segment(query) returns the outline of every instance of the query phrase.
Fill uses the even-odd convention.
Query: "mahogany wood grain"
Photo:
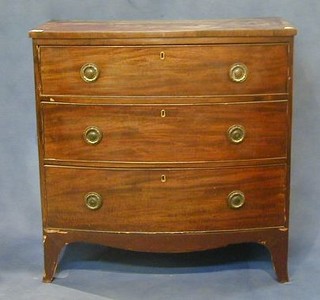
[[[148,105],[121,106],[113,105],[96,106],[43,104],[45,147],[45,158],[83,160],[98,160],[134,162],[168,162],[234,160],[280,157],[286,157],[287,137],[287,101],[274,103],[257,103],[259,102],[241,104],[189,105],[156,106]],[[90,145],[84,142],[83,133],[88,126],[97,126],[103,134],[102,141],[96,145]],[[233,144],[228,138],[227,131],[233,124],[239,124],[245,127],[246,133],[244,141],[239,144]],[[161,117],[160,112],[164,109],[167,116]]]
[[[29,35],[34,38],[51,38],[55,39],[64,38],[88,38],[92,39],[97,38],[105,39],[112,38],[141,38],[150,37],[159,38],[182,37],[196,37],[217,36],[221,37],[230,36],[239,36],[243,37],[254,36],[291,36],[296,34],[296,29],[288,22],[280,18],[270,17],[271,18],[232,19],[210,20],[164,20],[108,21],[89,21],[91,22],[79,21],[68,22],[62,21],[54,21],[48,22],[30,31]]]
[[[90,95],[143,96],[149,95],[166,96],[189,96],[204,95],[284,93],[287,91],[288,54],[288,44],[273,44],[247,45],[201,46],[178,46],[118,47],[81,46],[75,47],[40,47],[41,67],[42,95]],[[101,71],[99,77],[95,82],[89,83],[82,80],[80,76],[80,68],[87,63],[95,63]],[[236,83],[230,80],[229,75],[230,67],[236,63],[244,63],[248,69],[248,77],[246,81],[241,83]],[[160,52],[165,52],[165,59],[160,60]]]
[[[170,232],[226,230],[235,229],[284,226],[286,167],[281,165],[266,167],[215,169],[209,170],[204,169],[194,170],[187,169],[173,170],[169,169],[157,170],[97,169],[46,167],[47,227],[116,231],[155,232]],[[98,210],[92,211],[87,208],[84,201],[84,196],[90,192],[98,192],[103,199],[103,206]],[[228,195],[235,190],[240,190],[244,193],[246,198],[245,205],[239,209],[233,209],[228,206],[227,201]],[[166,182],[161,181],[161,175],[166,175]]]

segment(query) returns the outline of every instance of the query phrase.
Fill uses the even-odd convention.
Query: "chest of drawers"
[[[29,32],[33,39],[42,206],[45,268],[44,281],[49,282],[53,279],[60,251],[67,243],[80,242],[98,243],[113,247],[146,252],[177,252],[198,251],[239,243],[253,242],[265,245],[270,251],[279,281],[288,281],[287,269],[292,82],[293,37],[297,32],[289,23],[277,18],[257,19],[194,21],[90,22],[49,22]]]

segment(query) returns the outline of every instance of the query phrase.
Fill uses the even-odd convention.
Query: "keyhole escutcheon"
[[[160,54],[160,59],[163,60],[165,59],[165,55],[166,56],[164,51],[161,51]]]

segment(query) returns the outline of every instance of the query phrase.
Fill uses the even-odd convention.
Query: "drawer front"
[[[46,190],[47,226],[57,228],[67,228],[117,231],[160,232],[209,230],[225,230],[280,226],[284,225],[286,171],[284,166],[245,168],[186,170],[161,170],[95,169],[51,167],[46,167]],[[101,207],[95,210],[87,208],[85,200],[91,197],[93,192],[101,198]],[[239,208],[231,208],[228,199],[241,192],[244,197],[244,205]],[[90,201],[91,207],[97,204],[92,197]]]
[[[286,157],[287,135],[287,101],[282,102],[241,104],[192,105],[153,106],[123,105],[103,105],[99,106],[43,104],[44,119],[45,159],[111,161],[122,162],[182,162],[251,159]],[[243,142],[238,143],[232,142],[230,134],[238,125],[244,134]],[[91,144],[90,135],[101,134],[101,140],[95,144]]]
[[[78,46],[72,47],[41,47],[41,64],[40,62],[42,94],[49,95],[90,95],[141,96],[154,95],[169,96],[223,95],[246,94],[287,93],[288,59],[288,44],[239,45],[210,46],[206,45],[198,46],[125,47]],[[237,63],[243,63],[247,68],[247,79],[242,82],[234,82],[229,77],[231,67]],[[94,81],[88,82],[82,79],[80,75],[81,68],[88,63],[93,63],[99,71],[98,78]],[[83,68],[89,72],[87,78],[94,79],[93,68]]]

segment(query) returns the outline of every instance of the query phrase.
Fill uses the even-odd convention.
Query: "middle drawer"
[[[178,162],[252,159],[285,157],[287,140],[287,101],[278,102],[262,102],[204,105],[97,105],[43,104],[44,132],[44,145],[45,159],[110,161],[125,162]]]

